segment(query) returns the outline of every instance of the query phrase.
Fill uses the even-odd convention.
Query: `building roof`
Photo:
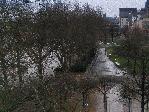
[[[119,8],[119,12],[120,12],[119,16],[124,18],[128,18],[130,15],[130,14],[135,17],[137,17],[137,8]]]

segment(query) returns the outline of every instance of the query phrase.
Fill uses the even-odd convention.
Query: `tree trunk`
[[[146,108],[147,112],[149,112],[149,103],[147,101]]]
[[[111,37],[113,43],[114,41],[114,31],[112,27],[111,32]]]
[[[21,71],[20,58],[20,53],[18,49],[17,51],[17,67],[18,71],[17,69],[17,74],[19,78],[19,86],[21,89],[23,82]]]
[[[82,107],[83,105],[83,112],[86,112],[87,111],[86,108],[87,99],[86,92],[82,92],[82,97],[83,99],[82,103],[83,101]]]
[[[143,77],[142,75],[142,81],[141,92],[142,90],[141,99],[141,112],[144,112],[145,100],[145,92],[144,94],[145,88],[144,89],[145,84],[144,83],[145,77],[142,73]]]
[[[128,102],[128,106],[129,112],[131,112],[131,106],[132,102],[131,104],[131,98],[127,99],[130,100]]]
[[[4,69],[1,71],[3,72],[4,80],[4,85],[5,89],[9,89],[7,88],[8,86],[8,77],[6,73],[6,70]]]
[[[104,102],[104,112],[107,112],[107,97],[106,93],[102,94],[104,95],[103,99],[104,98],[103,100]]]
[[[38,75],[40,80],[43,80],[43,70],[42,57],[42,48],[40,44],[38,51],[39,55],[38,60]]]
[[[142,81],[141,88],[141,93],[142,91],[141,98],[141,112],[144,112],[145,102],[145,60],[143,58],[142,67],[143,65],[142,70],[142,74],[141,83]]]
[[[40,80],[44,79],[43,78],[42,69],[42,64],[41,59],[39,59],[38,68],[38,75]]]
[[[4,88],[7,89],[9,88],[7,88],[8,86],[8,77],[6,73],[6,65],[5,61],[4,56],[1,56],[1,61],[2,73],[4,77]]]

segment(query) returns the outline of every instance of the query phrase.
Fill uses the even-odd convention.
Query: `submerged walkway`
[[[105,52],[105,48],[100,48],[97,52],[97,54],[95,60],[93,62],[91,68],[92,66],[91,72],[92,70],[92,75],[100,77],[100,76],[103,77],[101,76],[112,77],[112,76],[121,77],[122,75],[122,71],[116,67],[114,63],[111,61],[110,60],[107,56]],[[113,88],[108,91],[107,98],[107,112],[124,112],[123,109],[123,105],[118,101],[119,99],[118,85],[115,85]],[[89,112],[104,112],[104,111],[103,94],[98,92],[96,92],[92,93],[89,97]]]

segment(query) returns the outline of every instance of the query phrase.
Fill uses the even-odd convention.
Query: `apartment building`
[[[119,26],[120,24],[120,28],[122,28],[126,26],[132,26],[133,24],[137,19],[137,8],[119,8],[119,17],[120,21],[119,19],[120,23]]]

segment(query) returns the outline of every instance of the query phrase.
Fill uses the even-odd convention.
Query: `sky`
[[[105,13],[106,11],[107,16],[112,16],[112,17],[116,15],[117,17],[119,14],[119,8],[137,8],[139,9],[145,7],[145,2],[148,0],[75,0],[76,1],[77,1],[83,4],[85,3],[89,3],[91,5],[95,7],[97,6],[102,7],[102,9]],[[71,0],[69,1],[74,2],[74,0]]]

